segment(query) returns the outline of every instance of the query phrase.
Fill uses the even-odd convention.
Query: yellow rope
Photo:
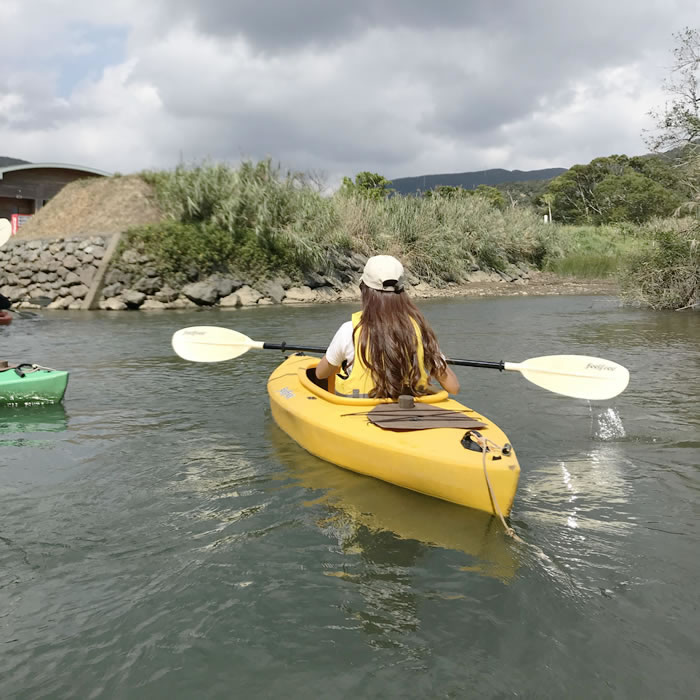
[[[522,542],[521,538],[515,533],[514,529],[507,524],[500,508],[494,491],[491,484],[487,468],[487,459],[486,459],[488,444],[489,443],[499,451],[503,448],[482,435],[476,435],[471,431],[471,435],[475,442],[481,447],[482,455],[482,460],[485,478],[492,502],[505,530],[506,534],[510,536],[517,541]]]

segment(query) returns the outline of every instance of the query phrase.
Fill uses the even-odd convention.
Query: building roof
[[[62,163],[24,163],[16,165],[9,165],[4,167],[0,167],[0,180],[3,179],[4,174],[10,172],[24,170],[53,168],[57,169],[72,170],[89,174],[104,176],[110,176],[112,173],[88,167]]]

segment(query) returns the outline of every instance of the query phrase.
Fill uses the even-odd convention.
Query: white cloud
[[[368,168],[390,177],[502,167],[519,169],[568,165],[615,152],[644,152],[640,131],[649,124],[646,112],[662,103],[661,81],[668,71],[676,16],[700,20],[696,3],[677,0],[675,9],[652,3],[624,2],[627,12],[605,3],[562,10],[561,3],[538,3],[527,12],[514,5],[509,16],[478,4],[446,3],[442,13],[427,12],[425,2],[344,5],[342,9],[308,0],[289,12],[290,3],[217,2],[191,3],[117,1],[60,3],[47,1],[29,4],[4,0],[1,19],[26,29],[9,34],[0,51],[5,68],[0,79],[0,154],[28,159],[76,162],[109,170],[131,171],[146,167],[170,167],[180,160],[259,158],[269,155],[289,168],[324,170],[333,179]],[[123,58],[96,70],[99,28],[121,27],[127,34]],[[81,76],[66,95],[58,87],[68,62],[84,61]]]
[[[84,83],[72,94],[69,104],[64,105],[70,116],[44,125],[23,123],[16,128],[11,118],[7,124],[0,123],[0,143],[12,143],[13,153],[32,161],[50,161],[74,163],[112,170],[130,171],[157,164],[161,157],[157,150],[158,139],[157,130],[163,116],[160,100],[154,86],[130,80],[134,61],[107,69],[98,81]],[[26,113],[26,105],[21,109],[12,110],[14,115]]]

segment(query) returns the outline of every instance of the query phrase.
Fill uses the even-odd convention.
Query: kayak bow
[[[18,404],[57,403],[61,401],[66,390],[69,375],[67,371],[54,370],[27,363],[0,369],[0,404]]]

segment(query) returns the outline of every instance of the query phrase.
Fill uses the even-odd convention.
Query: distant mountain
[[[441,185],[454,186],[460,186],[466,189],[473,189],[480,185],[487,185],[494,186],[512,182],[522,182],[534,180],[549,180],[565,172],[567,168],[550,168],[546,169],[528,171],[496,169],[482,171],[446,174],[437,174],[393,179],[391,186],[399,194],[407,195],[427,191]]]
[[[4,167],[12,165],[17,165],[29,163],[29,161],[13,158],[8,157],[0,156],[0,167]]]

